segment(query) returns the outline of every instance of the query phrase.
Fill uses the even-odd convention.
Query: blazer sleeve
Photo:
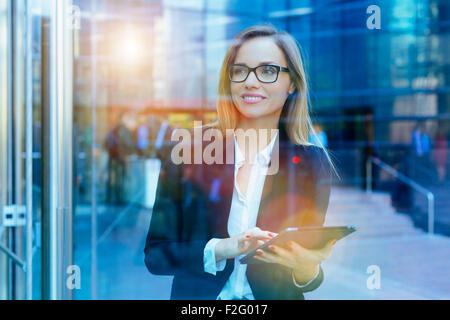
[[[323,283],[324,275],[322,267],[319,268],[319,272],[315,279],[306,286],[302,287],[297,287],[294,283],[292,277],[292,270],[289,268],[283,266],[279,266],[275,272],[276,276],[275,277],[279,279],[277,285],[274,287],[278,287],[278,290],[283,291],[284,299],[295,300],[299,300],[304,299],[303,293],[309,292],[315,290]]]
[[[145,256],[144,260],[148,269],[152,274],[159,275],[174,275],[182,273],[197,274],[204,274],[203,265],[203,251],[207,242],[204,238],[186,237],[184,230],[185,226],[189,223],[189,218],[185,216],[187,210],[183,210],[183,193],[185,192],[184,183],[182,179],[182,166],[174,164],[170,159],[170,152],[166,152],[168,158],[162,159],[162,167],[157,187],[155,203],[152,211],[152,215],[149,229],[146,240],[144,252]]]

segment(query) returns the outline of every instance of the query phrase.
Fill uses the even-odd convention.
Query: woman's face
[[[280,71],[276,82],[272,83],[263,83],[258,80],[254,72],[250,72],[246,80],[240,83],[230,82],[232,100],[241,115],[247,118],[257,118],[280,112],[286,100],[287,96],[294,91],[294,86],[290,80],[289,73]],[[234,64],[243,64],[251,68],[264,64],[270,64],[288,68],[284,54],[271,38],[267,37],[257,37],[246,42],[239,48]]]

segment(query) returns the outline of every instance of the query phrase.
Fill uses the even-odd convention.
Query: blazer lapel
[[[228,230],[228,220],[232,202],[234,183],[234,166],[235,168],[234,159],[234,140],[233,136],[224,137],[222,155],[219,157],[223,159],[223,164],[215,164],[205,167],[214,167],[217,169],[215,175],[221,179],[221,183],[220,194],[221,200],[212,213],[215,224],[217,226],[219,237],[229,237]]]
[[[269,164],[269,169],[274,161],[278,161],[278,169],[275,174],[267,175],[264,184],[259,207],[257,221],[257,226],[264,230],[269,229],[272,224],[271,217],[274,213],[279,216],[283,212],[273,212],[280,204],[276,203],[276,199],[280,199],[280,196],[286,192],[286,182],[285,148],[284,146],[280,146],[278,138],[271,154],[271,161]],[[274,148],[280,148],[277,150]]]

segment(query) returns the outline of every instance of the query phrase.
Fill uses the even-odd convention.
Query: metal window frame
[[[7,227],[0,225],[0,251],[6,254],[0,256],[0,268],[7,270],[0,275],[0,299],[32,298],[33,219],[32,212],[32,145],[33,133],[32,24],[32,3],[25,0],[0,0],[1,14],[7,16],[0,26],[0,57],[2,65],[7,64],[6,72],[0,73],[0,89],[2,93],[0,103],[1,124],[0,129],[0,182],[7,187],[0,190],[0,207],[14,206],[17,201],[26,204],[26,219],[25,228],[19,228],[15,225]],[[72,206],[72,184],[73,62],[73,31],[67,23],[71,0],[50,0],[46,19],[50,22],[48,59],[49,83],[46,94],[50,103],[41,112],[48,112],[48,135],[42,138],[42,152],[47,154],[51,170],[43,171],[43,181],[47,182],[48,201],[43,212],[43,225],[42,292],[42,299],[73,299],[72,291],[65,286],[65,270],[73,263]],[[22,135],[25,139],[25,165],[23,165],[23,150]],[[25,274],[16,274],[17,265]],[[25,198],[22,184],[25,179]],[[2,243],[6,237],[6,245]],[[16,41],[19,36],[22,40]],[[20,172],[16,174],[17,167]]]
[[[49,104],[41,111],[48,114],[47,123],[48,129],[47,133],[43,138],[43,161],[46,156],[48,169],[44,171],[44,192],[48,192],[46,199],[47,203],[43,211],[42,232],[43,249],[42,274],[43,279],[42,298],[56,300],[73,298],[72,290],[67,288],[64,281],[66,268],[73,264],[72,205],[72,155],[73,113],[72,89],[73,83],[73,37],[72,30],[68,24],[68,13],[72,0],[50,0],[50,19],[49,78]]]

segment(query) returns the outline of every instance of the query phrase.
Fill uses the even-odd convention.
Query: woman
[[[158,189],[145,249],[145,262],[151,274],[174,275],[171,299],[304,299],[303,293],[317,288],[324,279],[320,264],[331,252],[334,240],[319,250],[309,250],[294,242],[287,248],[272,246],[266,251],[258,251],[259,264],[240,264],[239,259],[287,227],[319,226],[323,224],[330,194],[331,162],[324,148],[311,145],[307,142],[312,127],[308,112],[307,87],[299,50],[294,39],[285,32],[279,32],[271,26],[255,26],[244,30],[237,36],[228,50],[222,66],[219,85],[218,122],[203,129],[203,134],[210,128],[220,131],[224,140],[223,161],[211,164],[188,164],[176,165],[170,160],[165,162]],[[256,133],[258,143],[247,144],[248,132]],[[269,172],[276,161],[275,172]],[[225,159],[231,157],[234,161],[230,164]]]

